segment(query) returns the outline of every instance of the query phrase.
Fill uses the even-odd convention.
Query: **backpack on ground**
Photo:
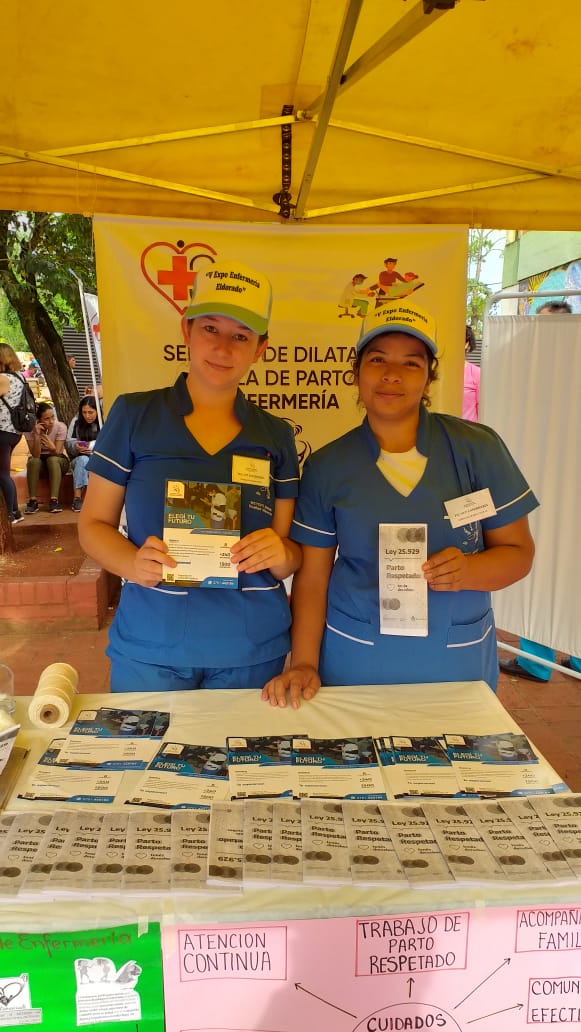
[[[14,375],[22,382],[23,388],[21,396],[18,402],[13,406],[9,405],[5,398],[0,395],[0,399],[3,403],[10,413],[12,424],[16,432],[23,433],[27,433],[33,431],[37,421],[36,412],[36,401],[33,393],[25,378],[16,373],[10,373],[6,375]]]

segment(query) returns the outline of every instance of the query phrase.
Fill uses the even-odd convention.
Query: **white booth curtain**
[[[551,314],[539,317],[521,316],[489,317],[485,322],[481,372],[480,421],[499,431],[541,504],[529,518],[536,548],[533,570],[525,579],[492,596],[497,627],[575,656],[581,656],[581,562],[580,558],[581,452],[581,316]]]

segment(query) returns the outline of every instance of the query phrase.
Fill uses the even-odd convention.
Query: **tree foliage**
[[[17,317],[27,348],[39,362],[53,401],[62,420],[68,423],[78,408],[78,391],[66,358],[62,341],[62,327],[71,324],[81,331],[83,322],[76,276],[80,278],[88,291],[95,292],[96,288],[91,219],[78,215],[42,212],[0,211],[0,288]]]
[[[497,245],[498,232],[494,230],[478,229],[469,230],[468,252],[467,285],[466,322],[470,326],[478,339],[482,339],[484,310],[487,300],[492,293],[491,288],[482,282],[483,265],[486,257]]]

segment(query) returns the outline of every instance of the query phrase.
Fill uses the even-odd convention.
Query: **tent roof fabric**
[[[105,0],[88,7],[71,0],[6,1],[3,10],[3,54],[0,66],[0,207],[238,221],[278,221],[281,205],[272,199],[281,189],[281,126],[292,127],[291,220],[333,223],[442,223],[520,229],[581,229],[581,82],[579,71],[580,0],[561,0],[557,6],[542,0],[458,0],[452,9],[427,12],[423,0],[298,0],[279,6],[268,0],[224,0],[218,5],[176,1],[166,9],[150,2]],[[293,113],[282,118],[285,104]]]

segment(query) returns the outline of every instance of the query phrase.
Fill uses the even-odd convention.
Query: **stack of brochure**
[[[0,899],[101,896],[159,896],[171,893],[238,892],[258,887],[312,885],[402,886],[421,889],[468,884],[571,884],[581,879],[581,794],[562,794],[493,800],[404,800],[395,802],[333,799],[216,801],[208,808],[164,810],[139,808],[122,812],[30,811],[4,814],[0,827]]]
[[[567,792],[567,786],[554,780],[554,772],[538,758],[524,734],[507,732],[487,735],[445,734],[430,736],[385,735],[377,737],[310,738],[306,733],[228,737],[225,743],[192,743],[167,740],[169,713],[163,711],[127,710],[105,707],[81,712],[68,736],[53,740],[18,793],[20,798],[79,803],[111,803],[119,796],[123,771],[140,770],[145,773],[123,801],[132,805],[170,809],[207,807],[221,800],[282,799],[375,800],[458,798],[493,798]]]
[[[56,802],[91,803],[112,803],[117,795],[123,771],[145,769],[154,756],[159,746],[159,741],[168,730],[170,716],[168,712],[155,710],[136,710],[102,707],[95,710],[82,711],[72,726],[69,735],[52,741],[29,778],[20,788],[18,798],[52,800]]]

